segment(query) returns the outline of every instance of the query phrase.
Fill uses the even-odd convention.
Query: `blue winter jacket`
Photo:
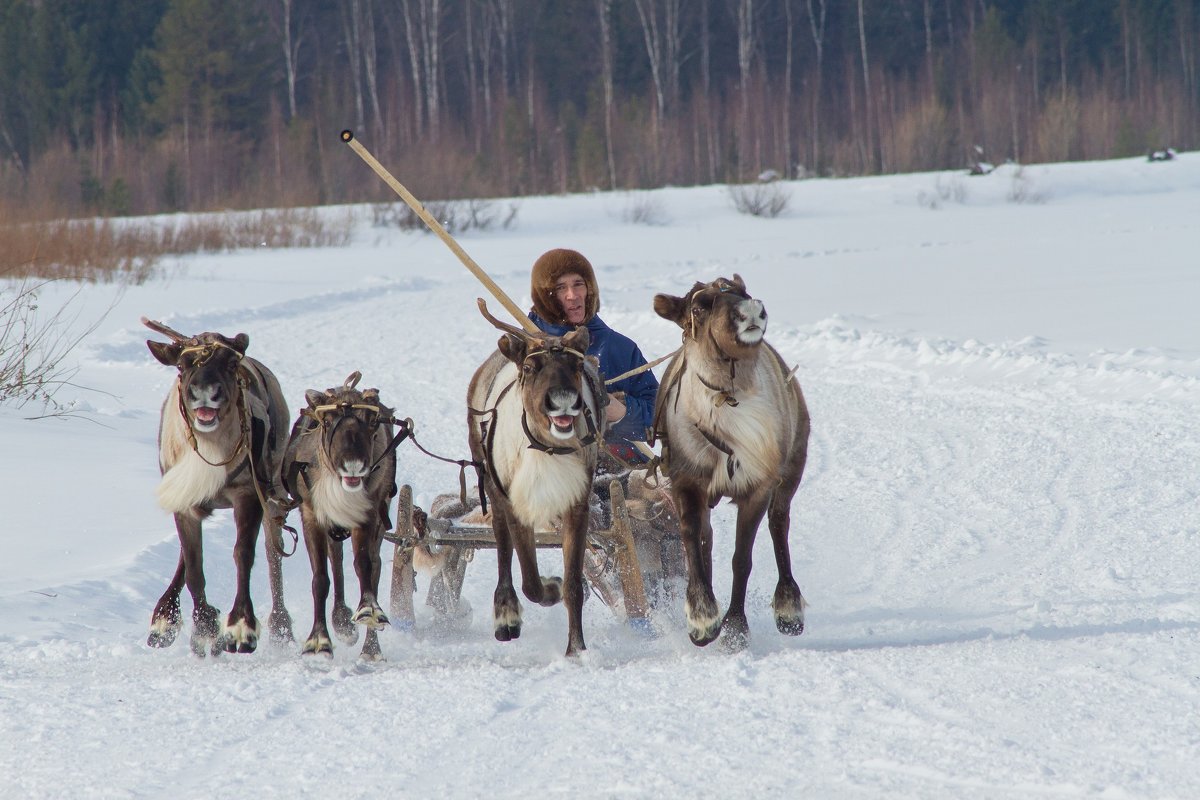
[[[626,416],[609,428],[605,438],[610,443],[621,442],[646,441],[646,429],[652,425],[655,401],[659,384],[652,371],[648,370],[607,386],[608,392],[625,392]],[[599,370],[602,378],[616,376],[647,363],[639,348],[631,339],[612,329],[596,314],[585,324],[591,338],[587,353],[599,358]],[[574,328],[550,323],[531,311],[528,316],[540,330],[555,336],[563,336]]]

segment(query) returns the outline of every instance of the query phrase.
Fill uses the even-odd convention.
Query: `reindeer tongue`
[[[569,415],[564,415],[560,416],[551,416],[550,418],[553,424],[560,429],[565,430],[573,426],[574,422],[574,417]]]
[[[195,409],[195,418],[202,423],[207,424],[216,420],[218,413],[217,409],[209,407],[200,407]]]

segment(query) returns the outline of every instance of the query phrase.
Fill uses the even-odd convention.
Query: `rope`
[[[615,377],[605,380],[605,386],[609,385],[649,370],[678,354],[683,349],[681,347],[668,354],[648,363],[625,372]]]

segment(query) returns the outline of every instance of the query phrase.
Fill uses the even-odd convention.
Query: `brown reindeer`
[[[691,641],[702,647],[716,639],[724,626],[729,647],[744,648],[750,636],[744,606],[755,536],[763,515],[767,515],[779,577],[772,604],[777,627],[784,634],[797,635],[803,631],[805,603],[792,574],[789,547],[790,505],[804,471],[810,422],[801,388],[778,354],[764,339],[767,314],[762,302],[749,296],[740,275],[731,280],[720,278],[708,284],[698,283],[683,297],[656,294],[654,311],[684,329],[684,346],[666,370],[656,405],[654,433],[663,440],[663,457],[679,513],[688,569],[685,609]],[[709,510],[723,497],[729,497],[738,507],[730,605],[722,621],[712,587],[712,532]]]
[[[377,599],[381,568],[380,550],[384,531],[389,527],[388,504],[395,492],[396,465],[393,410],[381,404],[377,388],[359,392],[355,387],[361,375],[355,371],[340,388],[306,391],[307,404],[294,425],[284,459],[283,472],[290,491],[299,499],[304,536],[313,572],[312,587],[315,623],[303,647],[303,653],[332,655],[332,645],[325,619],[330,583],[327,561],[333,566],[335,597],[333,616],[335,633],[349,645],[358,640],[355,624],[365,625],[367,631],[361,656],[372,661],[381,657],[377,630],[390,623]],[[352,617],[345,605],[342,575],[342,540],[351,538],[354,566],[360,588],[360,602]]]
[[[150,340],[146,343],[156,360],[179,371],[162,407],[158,439],[162,478],[157,493],[160,504],[173,513],[181,547],[176,574],[153,610],[148,645],[161,648],[172,644],[180,627],[180,593],[185,582],[194,602],[191,649],[200,656],[207,650],[246,653],[255,651],[260,630],[251,601],[249,583],[260,525],[266,520],[268,564],[273,607],[268,621],[272,640],[292,641],[291,620],[284,605],[282,590],[281,492],[278,487],[289,413],[276,377],[258,361],[245,355],[250,338],[242,333],[231,339],[211,331],[189,338],[161,324],[143,319],[144,325],[173,339],[169,344]],[[218,625],[219,611],[206,601],[201,522],[217,508],[232,508],[237,532],[234,551],[238,587],[228,616]]]
[[[500,642],[519,638],[522,624],[521,609],[512,580],[512,555],[515,548],[522,572],[522,590],[527,599],[546,607],[565,601],[569,628],[566,654],[571,657],[586,649],[582,629],[583,560],[591,484],[598,457],[598,437],[603,434],[605,394],[594,363],[585,356],[590,336],[582,326],[564,336],[533,335],[493,318],[480,299],[481,313],[503,333],[496,351],[476,371],[467,390],[469,441],[472,459],[484,465],[484,494],[492,505],[492,525],[497,545],[498,583],[494,595],[494,634]],[[561,524],[564,577],[541,578],[537,562],[534,530]]]

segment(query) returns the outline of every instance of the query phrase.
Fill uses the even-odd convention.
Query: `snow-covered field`
[[[150,611],[173,571],[178,549],[171,519],[155,505],[157,412],[173,373],[150,358],[141,314],[185,332],[249,333],[251,353],[276,370],[294,411],[305,389],[334,386],[356,369],[415,425],[425,447],[464,458],[466,381],[498,337],[473,307],[483,290],[435,236],[372,228],[363,213],[352,245],[339,249],[252,252],[189,259],[143,287],[88,286],[72,303],[82,325],[110,311],[73,354],[80,371],[58,399],[78,403],[74,418],[25,421],[31,410],[0,409],[0,797],[111,797],[603,797],[1200,797],[1200,230],[1200,156],[1188,152],[1168,164],[1135,160],[1003,169],[982,178],[946,173],[784,184],[791,205],[778,220],[737,215],[722,187],[521,200],[515,229],[462,235],[460,242],[520,304],[528,306],[528,266],[548,247],[572,246],[590,257],[602,283],[602,316],[654,358],[677,347],[680,332],[651,311],[652,295],[738,271],[770,310],[768,338],[798,370],[814,420],[808,471],[793,504],[792,550],[796,576],[810,604],[805,635],[795,640],[776,633],[768,606],[775,579],[768,534],[760,532],[750,590],[751,646],[739,655],[690,645],[678,607],[656,617],[657,638],[642,638],[594,598],[585,605],[586,656],[567,662],[565,611],[526,606],[523,637],[501,644],[490,633],[495,557],[481,552],[468,569],[464,594],[475,610],[466,630],[439,630],[420,601],[416,632],[384,631],[384,663],[360,664],[357,648],[338,644],[332,661],[264,643],[254,655],[196,659],[183,641],[164,651],[145,646]],[[232,517],[221,511],[205,526],[209,600],[225,611],[233,597]],[[400,446],[399,472],[422,503],[457,486],[457,470]],[[311,626],[310,571],[303,553],[284,563],[288,603],[300,638]],[[728,598],[733,507],[715,510],[717,598]],[[253,580],[260,617],[270,609],[264,569]],[[45,309],[70,298],[73,286],[44,291]],[[560,574],[557,551],[540,551],[543,571]],[[661,225],[624,223],[649,208]]]

